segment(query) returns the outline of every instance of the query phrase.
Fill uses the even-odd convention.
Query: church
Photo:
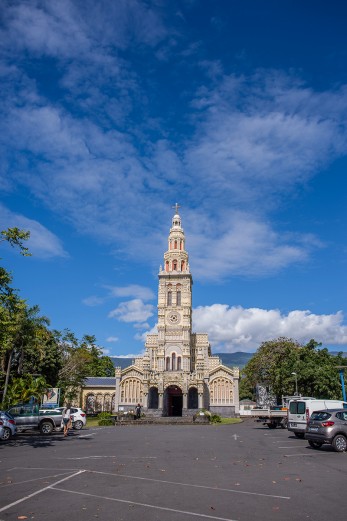
[[[159,271],[157,334],[147,334],[144,355],[135,358],[132,365],[122,370],[119,366],[115,368],[115,378],[88,378],[81,394],[81,405],[88,411],[110,411],[115,412],[133,410],[139,402],[142,406],[142,412],[147,416],[189,416],[202,409],[207,409],[213,414],[218,414],[224,417],[239,416],[239,369],[222,365],[219,357],[212,355],[207,333],[192,332],[192,298],[193,280],[190,268],[185,236],[178,211],[180,206],[176,203],[175,210],[168,238],[168,248],[164,255],[164,261]]]

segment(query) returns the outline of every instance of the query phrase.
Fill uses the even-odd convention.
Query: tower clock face
[[[175,324],[179,324],[181,319],[180,315],[178,312],[172,311],[167,315],[167,319],[169,323],[174,325]]]

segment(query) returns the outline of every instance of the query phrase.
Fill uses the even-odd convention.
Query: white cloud
[[[30,253],[32,253],[33,257],[45,259],[56,257],[68,257],[68,253],[64,249],[62,243],[59,238],[37,221],[28,218],[22,215],[12,212],[0,204],[0,213],[1,229],[16,227],[30,232],[30,237],[28,241],[25,241],[24,245],[29,248]]]
[[[184,222],[190,222],[188,246],[195,275],[221,279],[236,274],[260,275],[306,261],[320,242],[304,233],[295,236],[278,229],[270,222],[284,197],[288,198],[318,171],[347,152],[347,91],[345,86],[327,92],[317,92],[293,76],[270,70],[262,70],[248,76],[226,75],[221,61],[199,60],[198,65],[204,76],[196,76],[200,86],[193,93],[188,83],[180,106],[190,123],[190,138],[179,138],[169,119],[160,118],[150,102],[154,95],[123,52],[121,59],[118,50],[128,50],[140,45],[155,78],[160,43],[165,47],[168,59],[177,46],[178,30],[173,38],[156,4],[148,5],[135,0],[96,5],[92,0],[81,3],[65,1],[49,3],[9,3],[4,18],[2,37],[13,65],[3,64],[0,73],[6,86],[1,93],[0,136],[3,179],[0,184],[7,191],[22,185],[37,199],[82,233],[94,236],[108,244],[115,255],[136,258],[146,250],[146,262],[160,264],[163,240],[170,214],[167,208],[180,192],[185,199]],[[50,57],[56,62],[54,82],[59,94],[51,103],[39,80],[33,79],[30,59],[37,59]],[[198,50],[201,42],[185,41],[185,48]],[[140,291],[129,294],[123,296],[147,299]],[[91,296],[85,304],[96,305]],[[25,51],[28,67],[21,58]],[[188,65],[190,59],[188,51],[184,59]],[[205,263],[213,269],[204,270]]]
[[[82,303],[88,306],[92,307],[100,305],[104,303],[105,299],[101,297],[95,296],[89,296],[91,297],[87,297],[82,300]]]
[[[219,280],[230,274],[246,274],[250,276],[263,275],[269,272],[273,273],[292,264],[301,263],[307,260],[312,250],[323,246],[314,236],[307,234],[306,236],[282,234],[276,233],[268,222],[264,221],[260,218],[256,219],[252,214],[237,212],[226,213],[223,226],[220,226],[217,233],[208,216],[201,215],[198,211],[195,216],[191,214],[192,233],[189,237],[189,249],[194,267],[194,275],[206,279]]]
[[[231,306],[220,304],[216,304],[209,306],[202,306],[193,310],[193,323],[194,331],[208,333],[214,352],[230,352],[241,351],[252,352],[256,350],[262,342],[282,336],[293,338],[298,341],[304,343],[313,338],[317,341],[326,344],[347,344],[347,326],[343,324],[343,315],[341,311],[330,315],[316,315],[307,310],[294,310],[283,316],[279,310],[268,310],[256,308],[245,309],[240,306]]]
[[[150,300],[155,298],[153,291],[147,287],[134,284],[130,284],[130,285],[122,287],[104,286],[110,291],[110,295],[114,297],[133,297],[137,299],[146,300]]]
[[[109,336],[111,337],[106,338],[106,342],[113,343],[118,342],[119,340],[119,338],[114,336]]]
[[[153,316],[154,306],[149,304],[145,304],[141,299],[134,299],[126,302],[121,302],[118,307],[111,311],[108,316],[111,318],[115,318],[120,321],[130,323],[130,322],[139,323],[143,323],[147,321],[147,319]]]

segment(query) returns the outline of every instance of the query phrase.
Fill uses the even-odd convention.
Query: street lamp
[[[297,373],[295,372],[290,373],[295,377],[295,393],[297,397],[298,395],[298,388]]]

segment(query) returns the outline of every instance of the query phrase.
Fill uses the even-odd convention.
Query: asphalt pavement
[[[0,444],[0,520],[10,521],[19,519],[61,521],[67,519],[88,521],[98,519],[105,521],[183,521],[204,520],[243,521],[274,520],[289,521],[307,519],[322,521],[331,518],[344,519],[346,511],[347,453],[335,453],[329,446],[319,450],[311,449],[305,440],[297,439],[285,429],[271,430],[250,420],[234,425],[135,425],[84,429],[64,438],[60,432],[47,437],[36,433],[20,433],[13,442]]]

